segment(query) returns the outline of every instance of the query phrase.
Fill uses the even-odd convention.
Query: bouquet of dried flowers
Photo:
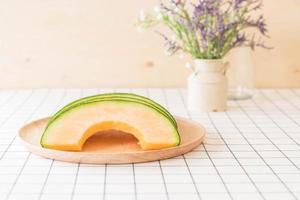
[[[253,49],[256,47],[269,48],[264,43],[261,38],[256,36],[255,33],[259,33],[263,37],[268,37],[265,20],[263,16],[254,17],[253,13],[262,8],[262,0],[198,0],[194,3],[189,3],[185,0],[166,0],[166,2],[161,2],[159,6],[154,9],[156,14],[152,14],[141,12],[136,24],[141,29],[145,29],[160,24],[167,26],[174,34],[171,38],[161,33],[159,33],[164,39],[167,52],[171,55],[180,50],[189,54],[196,59],[219,59],[225,56],[233,48],[244,46],[248,46]],[[247,32],[250,28],[258,30],[251,33]]]

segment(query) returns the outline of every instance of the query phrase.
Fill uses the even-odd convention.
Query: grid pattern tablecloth
[[[185,200],[202,199],[285,199],[300,199],[300,90],[257,90],[253,99],[244,101],[229,101],[229,112],[196,114],[187,112],[185,103],[186,91],[179,89],[62,89],[48,89],[43,90],[22,90],[0,91],[0,199],[59,199],[111,199],[174,200],[181,199]],[[167,160],[139,164],[117,165],[92,165],[67,163],[41,158],[30,153],[25,150],[16,136],[19,127],[25,123],[35,119],[50,115],[60,107],[70,101],[83,96],[111,91],[132,92],[150,97],[168,108],[173,114],[193,119],[203,124],[208,132],[205,143],[186,155]]]

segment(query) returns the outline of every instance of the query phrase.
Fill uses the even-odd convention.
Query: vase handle
[[[230,66],[230,62],[228,61],[224,62],[223,65],[224,67],[222,72],[225,76],[228,69]]]
[[[188,61],[185,65],[185,67],[192,71],[192,73],[197,74],[198,72],[196,70],[195,66],[189,62]]]

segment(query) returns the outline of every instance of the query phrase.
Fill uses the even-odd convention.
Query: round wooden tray
[[[198,123],[180,117],[176,117],[181,138],[181,144],[176,147],[159,150],[143,151],[138,144],[138,140],[130,134],[116,131],[107,131],[104,133],[96,134],[87,140],[82,151],[79,152],[54,150],[41,147],[40,140],[42,133],[49,118],[46,118],[31,122],[20,129],[19,134],[20,139],[29,151],[37,155],[57,160],[69,162],[95,164],[115,164],[145,162],[165,159],[181,155],[190,151],[202,143],[206,133],[205,129]]]

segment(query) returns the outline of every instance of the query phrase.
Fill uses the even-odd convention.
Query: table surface
[[[124,200],[133,199],[151,200],[204,199],[278,199],[283,200],[300,199],[300,90],[256,90],[253,99],[241,101],[228,101],[229,107],[228,112],[212,113],[191,113],[187,111],[185,103],[186,91],[182,89],[96,89],[50,89],[28,90],[5,90],[0,92],[0,199],[93,199],[120,199]],[[21,144],[17,136],[18,129],[25,123],[52,114],[65,104],[77,98],[94,94],[114,91],[125,92],[132,92],[150,97],[165,106],[174,114],[195,120],[204,125],[208,132],[205,142],[192,152],[176,158],[147,163],[122,165],[98,165],[76,164],[61,162],[36,156],[26,151]]]

